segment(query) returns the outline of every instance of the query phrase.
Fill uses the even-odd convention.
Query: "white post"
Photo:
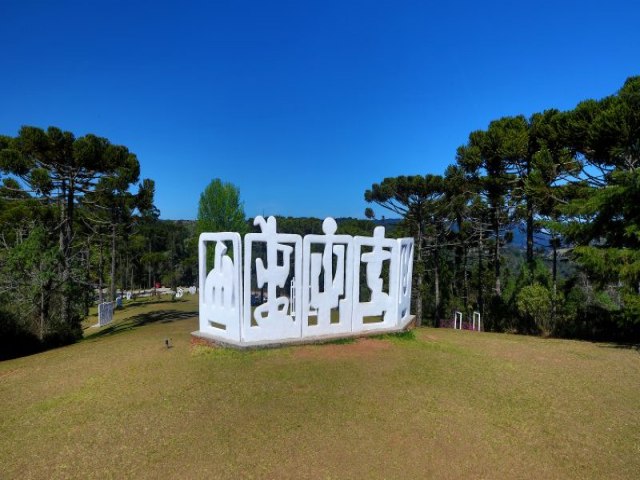
[[[479,312],[475,311],[473,313],[473,329],[476,330],[476,318],[477,320],[477,330],[480,331],[481,331],[481,316]]]
[[[454,329],[459,328],[457,329],[462,329],[462,322],[463,316],[461,312],[459,311],[455,311],[454,316]]]
[[[295,309],[296,298],[295,277],[291,280],[290,287],[290,304],[289,302],[290,310],[290,315],[293,316],[296,314]]]

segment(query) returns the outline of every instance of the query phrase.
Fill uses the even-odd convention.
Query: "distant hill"
[[[513,239],[510,245],[516,248],[526,250],[526,229],[524,225],[520,226],[517,226],[511,230],[513,234]],[[542,233],[538,232],[534,234],[534,248],[538,249],[549,250],[550,248],[550,237]]]

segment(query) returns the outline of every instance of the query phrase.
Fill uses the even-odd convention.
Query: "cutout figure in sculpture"
[[[287,313],[289,309],[289,299],[285,296],[277,297],[277,287],[283,288],[290,272],[290,264],[293,247],[278,243],[276,236],[276,221],[274,217],[270,217],[265,221],[263,217],[257,217],[253,223],[260,226],[263,234],[266,234],[267,262],[267,268],[261,258],[256,259],[256,269],[257,287],[262,288],[266,283],[267,287],[267,301],[255,308],[254,317],[259,326],[263,320],[283,321],[290,318]],[[283,254],[283,265],[278,265],[278,252]]]
[[[383,240],[385,240],[385,231],[384,227],[375,227],[373,238],[374,239],[372,252],[361,254],[362,263],[366,263],[366,277],[367,285],[371,292],[371,300],[368,315],[380,315],[390,310],[389,295],[382,291],[383,287],[383,278],[381,278],[383,262],[391,259],[391,252],[383,248]]]
[[[214,268],[210,271],[205,280],[204,303],[208,320],[220,324],[226,325],[231,322],[236,320],[237,313],[236,302],[236,296],[239,294],[234,275],[234,264],[232,259],[227,254],[227,246],[221,241],[217,241],[214,254]]]
[[[323,231],[327,237],[323,253],[312,253],[310,257],[311,269],[311,280],[310,306],[317,310],[318,325],[326,326],[331,323],[331,310],[339,306],[340,296],[345,294],[345,274],[344,270],[345,258],[345,245],[333,244],[332,239],[337,229],[337,224],[333,218],[326,218],[323,223]],[[320,292],[320,273],[324,273],[323,288]],[[333,256],[336,256],[336,272],[333,271]]]

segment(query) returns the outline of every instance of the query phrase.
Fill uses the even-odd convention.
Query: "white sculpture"
[[[98,326],[103,326],[111,322],[112,322],[114,313],[115,303],[113,302],[106,302],[98,304]]]
[[[241,275],[242,255],[240,245],[241,239],[239,233],[204,233],[200,235],[199,244],[200,293],[199,302],[200,317],[199,321],[200,331],[221,336],[221,337],[240,342],[240,324],[242,288]],[[208,271],[207,266],[207,247],[208,243],[215,244],[213,260],[213,267],[205,277],[203,273]],[[225,242],[231,243],[233,258],[228,255],[228,248]]]
[[[202,233],[199,242],[200,291],[200,328],[196,335],[232,341],[238,344],[263,344],[292,341],[308,338],[338,337],[368,331],[387,331],[403,329],[411,320],[410,309],[414,242],[412,238],[398,239],[385,238],[384,227],[375,227],[373,238],[338,234],[335,219],[327,218],[323,223],[323,235],[306,235],[304,241],[300,235],[277,233],[276,218],[255,217],[254,224],[260,227],[261,233],[248,233],[244,239],[244,259],[240,246],[240,235],[236,233]],[[362,287],[368,289],[368,300],[361,299],[361,270],[365,281]],[[254,293],[252,306],[252,291],[263,289],[260,301]]]
[[[175,298],[180,299],[184,294],[184,290],[180,287],[178,287],[175,296]]]
[[[131,291],[127,291],[126,294],[126,298],[128,301],[132,299],[132,293]]]
[[[191,295],[197,294],[196,293],[197,290],[195,286],[190,286],[188,290]]]
[[[254,219],[254,225],[259,225],[262,233],[250,233],[245,236],[244,282],[247,287],[244,292],[244,320],[241,335],[243,341],[261,341],[297,338],[301,337],[300,306],[300,299],[297,295],[294,315],[289,315],[289,297],[278,293],[278,287],[283,290],[291,273],[297,282],[301,282],[302,238],[298,235],[277,233],[276,219],[272,216],[266,220],[259,216]],[[255,259],[257,289],[266,286],[267,292],[266,302],[258,306],[251,312],[251,275],[254,265],[252,247],[254,243],[263,243],[266,248],[266,267],[262,258]],[[294,261],[294,272],[291,271],[291,259],[293,255]],[[296,284],[296,289],[300,292],[300,284]]]

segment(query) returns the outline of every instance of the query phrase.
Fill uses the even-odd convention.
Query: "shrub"
[[[543,335],[549,335],[553,332],[552,317],[552,304],[551,295],[548,289],[537,282],[532,285],[526,286],[521,289],[517,296],[516,302],[519,314],[530,319],[531,319]]]

